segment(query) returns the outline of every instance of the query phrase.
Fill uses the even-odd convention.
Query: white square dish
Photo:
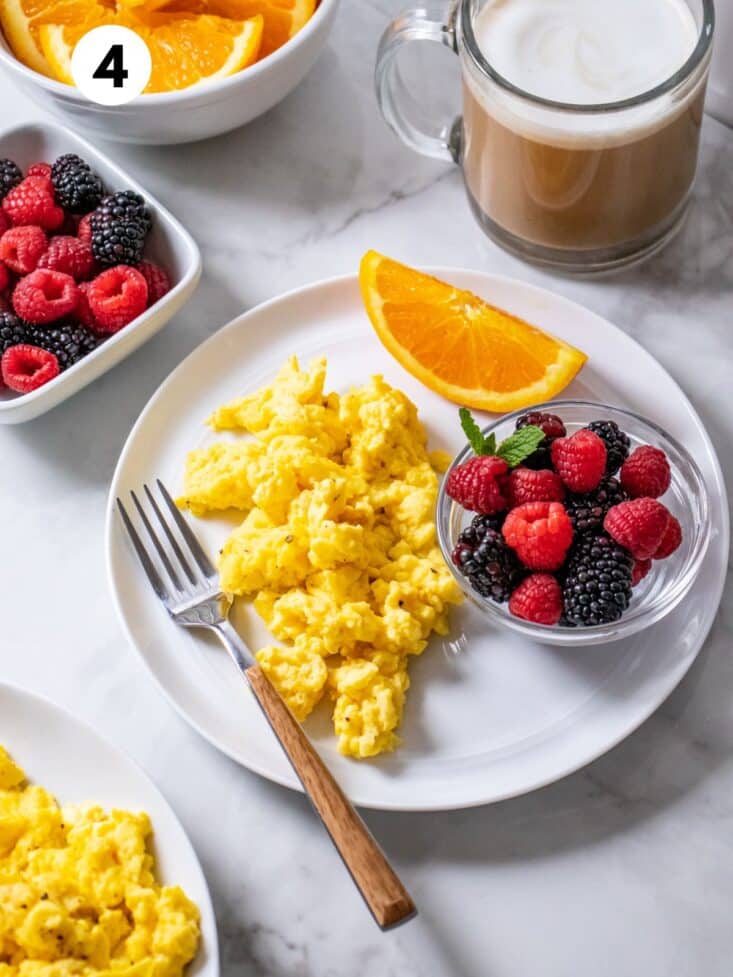
[[[90,163],[110,191],[130,189],[143,195],[153,215],[153,225],[145,255],[166,269],[172,281],[171,291],[131,323],[105,341],[94,351],[47,384],[29,393],[20,395],[6,389],[0,390],[0,424],[21,423],[37,417],[64,401],[114,366],[157,333],[187,302],[197,286],[201,272],[201,257],[196,243],[180,222],[139,184],[96,148],[64,127],[46,124],[33,124],[3,131],[0,135],[0,158],[11,158],[24,170],[35,161],[52,161],[64,153],[75,152]]]

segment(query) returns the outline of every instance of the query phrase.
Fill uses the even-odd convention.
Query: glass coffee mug
[[[490,0],[459,0],[451,15],[433,16],[424,8],[406,12],[389,26],[380,43],[375,74],[378,101],[384,118],[406,144],[421,154],[456,162],[461,166],[471,209],[487,235],[509,251],[525,259],[560,270],[577,273],[614,269],[649,256],[669,241],[684,220],[697,166],[699,139],[714,27],[713,0],[685,0],[699,32],[693,52],[674,75],[650,90],[618,102],[585,105],[552,101],[521,90],[500,74],[481,52],[474,31],[477,17]],[[417,111],[415,96],[408,91],[398,68],[398,53],[408,42],[431,41],[456,51],[460,61],[463,92],[463,117],[428,131],[418,125],[427,108]]]

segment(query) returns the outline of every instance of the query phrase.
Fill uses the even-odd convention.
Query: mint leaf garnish
[[[509,467],[515,467],[535,451],[546,435],[540,427],[529,425],[515,432],[501,443],[495,453],[506,462]]]
[[[475,454],[479,455],[483,453],[484,438],[481,430],[469,411],[467,407],[461,407],[459,411],[459,415],[462,428]]]
[[[473,450],[476,455],[493,455],[496,450],[496,439],[493,433],[486,437],[482,434],[481,430],[466,406],[459,409],[460,420],[462,428]]]
[[[503,459],[509,467],[516,467],[527,457],[534,452],[545,436],[541,428],[533,425],[529,425],[515,432],[497,447],[494,432],[485,437],[468,408],[460,407],[459,414],[462,428],[476,456],[487,455],[494,455]]]

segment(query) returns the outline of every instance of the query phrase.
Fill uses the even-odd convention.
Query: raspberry
[[[142,261],[137,267],[140,272],[146,280],[148,287],[148,305],[152,306],[170,290],[171,286],[170,278],[165,270],[159,266],[149,261]]]
[[[52,169],[50,164],[43,162],[39,162],[31,165],[28,169],[26,175],[29,176],[41,177],[47,180],[51,180]]]
[[[631,586],[634,587],[638,585],[647,575],[651,569],[652,565],[652,560],[636,560],[632,569]]]
[[[25,275],[35,270],[48,245],[46,235],[40,227],[30,226],[13,227],[6,231],[0,239],[0,258],[7,267],[19,274]]]
[[[528,502],[543,501],[562,501],[565,496],[565,489],[558,475],[550,470],[534,470],[519,466],[510,473],[507,485],[507,496],[510,509]]]
[[[670,513],[664,505],[656,500],[648,498],[641,498],[623,502],[610,509],[604,520],[604,529],[614,540],[629,551],[636,560],[643,560],[652,558],[658,550],[669,525]]]
[[[36,269],[18,283],[13,291],[12,303],[16,313],[28,322],[35,324],[43,324],[55,321],[70,313],[75,309],[78,299],[78,287],[71,276],[46,269]]]
[[[9,191],[16,187],[23,179],[22,173],[16,163],[9,159],[5,158],[0,159],[0,201],[7,195]]]
[[[7,267],[0,260],[0,293],[4,292],[7,288],[9,284],[10,280],[10,276]]]
[[[629,454],[630,440],[627,434],[619,429],[618,425],[612,420],[601,420],[588,423],[587,429],[598,435],[603,441],[607,450],[606,475],[614,475]]]
[[[507,501],[504,492],[504,477],[509,469],[506,462],[496,456],[478,456],[470,459],[450,472],[447,479],[446,494],[466,509],[483,514],[490,514],[507,509]]]
[[[657,448],[650,446],[639,446],[624,463],[621,469],[620,478],[622,485],[631,498],[647,497],[652,498],[658,498],[666,492],[671,482],[671,471],[669,463],[664,452]]]
[[[41,177],[27,177],[7,194],[2,202],[3,209],[14,225],[36,225],[47,230],[56,230],[64,221],[64,212],[55,203],[50,182]]]
[[[561,418],[554,414],[540,411],[531,411],[519,417],[515,425],[515,429],[519,430],[529,425],[540,427],[545,434],[545,438],[531,455],[524,459],[523,466],[534,469],[550,469],[552,465],[550,451],[552,440],[566,435],[566,430]]]
[[[564,617],[568,625],[595,626],[612,623],[619,619],[628,607],[631,597],[632,576],[634,561],[629,552],[606,535],[581,537],[571,551],[566,570],[563,587]]]
[[[92,232],[91,227],[91,214],[86,214],[81,219],[78,225],[77,232],[77,237],[82,241],[90,245],[91,245]]]
[[[512,594],[508,604],[510,613],[516,617],[536,623],[547,625],[557,625],[563,613],[563,604],[562,591],[559,583],[553,575],[544,573],[537,573],[526,578]]]
[[[37,173],[35,174],[28,174],[25,179],[25,182],[53,198],[55,202],[52,180],[49,176],[44,173]]]
[[[596,489],[605,473],[607,456],[606,446],[598,435],[582,428],[570,437],[559,438],[552,442],[551,451],[553,466],[565,485],[574,493],[587,493]]]
[[[653,559],[660,560],[668,557],[677,550],[681,544],[683,536],[681,526],[678,520],[670,514],[668,525],[660,544],[653,554]]]
[[[89,305],[88,293],[91,282],[83,282],[78,285],[79,292],[77,305],[74,313],[77,319],[84,325],[98,333],[104,333],[104,330],[99,327]]]
[[[0,236],[12,226],[9,219],[5,213],[1,208],[0,211]]]
[[[6,350],[0,362],[0,371],[4,382],[11,389],[20,393],[26,393],[36,389],[51,380],[59,374],[59,365],[56,356],[46,351],[30,345],[16,345]]]
[[[533,570],[557,570],[562,564],[573,539],[573,528],[562,503],[541,501],[524,504],[510,511],[503,525],[502,532],[509,546],[513,548],[524,565]]]
[[[460,535],[452,556],[453,563],[469,581],[476,592],[497,602],[504,602],[523,577],[524,571],[515,555],[505,542],[498,527],[499,520],[494,515],[476,515],[472,522]]]
[[[90,246],[77,238],[68,236],[57,236],[51,240],[46,251],[38,262],[38,267],[62,272],[69,275],[77,281],[87,278],[92,272],[94,261]]]
[[[140,315],[147,308],[148,290],[146,280],[140,272],[128,266],[119,265],[103,272],[92,281],[87,291],[87,296],[90,308],[95,320],[97,331],[109,333],[116,332]]]

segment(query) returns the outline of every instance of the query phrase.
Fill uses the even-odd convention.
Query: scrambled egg
[[[162,887],[155,882],[153,856],[148,852],[146,841],[152,830],[147,814],[115,810],[107,812],[96,806],[59,807],[54,797],[40,786],[25,784],[25,775],[0,745],[0,977],[180,977],[186,964],[196,955],[199,938],[199,912],[179,887]]]
[[[263,648],[256,657],[298,720],[303,721],[326,694],[334,700],[333,719],[340,752],[355,757],[369,757],[395,748],[407,690],[409,656],[422,653],[432,632],[447,634],[447,607],[461,601],[460,591],[443,560],[435,538],[434,517],[439,471],[446,468],[447,456],[427,453],[426,433],[409,398],[377,376],[342,395],[324,393],[326,360],[317,360],[304,372],[293,357],[281,370],[272,385],[217,409],[209,423],[213,429],[254,435],[191,452],[187,461],[181,505],[198,516],[230,509],[240,510],[245,517],[220,550],[219,567],[223,589],[232,594],[254,598],[254,605],[275,638],[286,645]]]

